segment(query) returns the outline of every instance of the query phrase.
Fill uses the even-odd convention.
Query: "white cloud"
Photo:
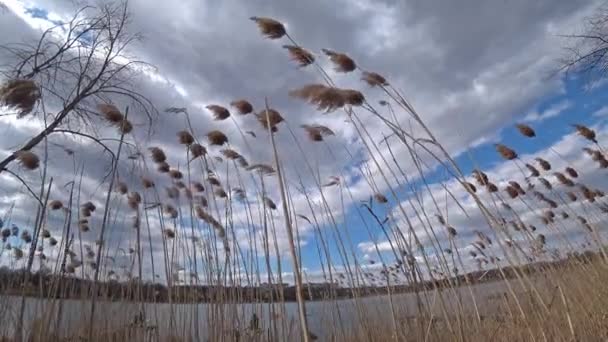
[[[572,105],[571,101],[567,100],[563,100],[551,106],[545,110],[541,112],[534,111],[526,115],[523,121],[530,122],[541,122],[559,115],[563,112],[571,107]]]

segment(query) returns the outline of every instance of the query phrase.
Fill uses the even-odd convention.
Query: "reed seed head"
[[[169,176],[174,179],[182,179],[183,177],[183,176],[182,172],[176,169],[172,169],[170,170],[169,171]]]
[[[542,158],[538,157],[540,158],[535,158],[535,159],[539,164],[544,171],[548,171],[551,170],[551,164],[547,161]]]
[[[169,173],[171,169],[170,170],[170,165],[166,162],[160,162],[162,163],[158,163],[157,170],[161,173]]]
[[[22,151],[24,150],[15,152],[16,158],[20,165],[24,168],[28,170],[34,170],[38,168],[40,164],[40,160],[38,156],[34,153],[31,151]]]
[[[177,133],[180,145],[181,144],[186,145],[191,145],[193,142],[194,144],[194,139],[192,135],[188,131],[182,130]]]
[[[574,178],[578,178],[578,173],[574,168],[570,167],[566,167],[565,170],[565,171],[570,177]]]
[[[214,120],[224,120],[230,117],[230,113],[228,109],[222,106],[212,104],[205,107],[213,114]]]
[[[362,74],[362,80],[372,87],[381,86],[388,86],[388,82],[387,81],[384,77],[377,73],[364,71]]]
[[[220,146],[228,142],[228,139],[226,135],[220,131],[216,130],[209,132],[207,135],[208,140],[211,145],[216,145]]]
[[[273,109],[267,109],[269,110],[264,110],[256,115],[258,121],[265,129],[274,128],[281,122],[285,120],[284,119],[281,114],[277,111]]]
[[[305,49],[298,46],[292,45],[284,45],[283,48],[287,49],[291,60],[297,63],[299,67],[304,67],[314,63],[315,59],[312,53]]]
[[[340,72],[347,73],[352,71],[356,69],[356,63],[350,57],[343,53],[336,52],[328,49],[322,49],[323,53],[324,53],[328,56],[330,60],[334,65],[335,71]]]
[[[230,105],[235,108],[240,115],[245,115],[249,114],[253,112],[253,107],[251,103],[246,100],[242,99],[240,100],[236,100],[231,102]]]
[[[161,148],[157,147],[151,147],[149,149],[153,162],[157,163],[161,163],[166,162],[166,156],[164,152]]]
[[[39,88],[34,81],[22,79],[14,79],[6,82],[0,86],[0,106],[11,108],[17,110],[19,118],[23,117],[32,112],[36,104],[41,99],[41,93]]]
[[[529,126],[525,124],[516,124],[516,127],[521,134],[526,137],[535,137],[536,135],[534,130]]]
[[[53,210],[58,210],[63,208],[63,203],[59,200],[53,200],[49,202],[49,208]]]
[[[583,125],[578,124],[574,124],[576,125],[573,125],[579,135],[595,143],[597,143],[595,131]]]
[[[190,153],[192,154],[192,158],[197,158],[206,155],[207,151],[206,148],[201,145],[197,143],[193,143],[195,144],[190,145]]]
[[[518,155],[517,154],[514,150],[502,144],[496,144],[495,146],[497,151],[504,159],[508,160],[512,160],[516,159]]]
[[[262,35],[270,39],[278,39],[282,37],[287,33],[285,28],[283,24],[276,20],[266,17],[258,17],[254,16],[249,18],[256,23]]]
[[[271,209],[272,210],[276,210],[277,208],[276,204],[269,198],[265,196],[264,197],[264,201],[267,207]]]

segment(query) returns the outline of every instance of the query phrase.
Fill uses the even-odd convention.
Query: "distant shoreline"
[[[176,304],[215,303],[246,303],[297,302],[295,286],[286,284],[258,287],[237,287],[178,285],[171,288],[161,284],[110,281],[97,283],[97,297],[102,300],[112,302],[132,302],[157,304],[170,303],[169,292],[171,293],[172,302]],[[49,299],[71,299],[76,300],[91,299],[93,286],[92,281],[79,278],[37,274],[25,274],[21,271],[0,272],[0,295]],[[599,256],[593,252],[585,252],[576,256],[557,261],[541,262],[519,266],[516,273],[513,267],[502,267],[503,276],[499,268],[472,272],[455,277],[433,281],[426,281],[412,285],[390,285],[391,294],[424,292],[436,289],[443,290],[452,287],[462,287],[468,284],[474,285],[515,278],[518,273],[528,275],[541,273],[550,268],[563,268],[573,264],[583,262],[588,263]],[[304,284],[304,293],[306,301],[314,301],[352,299],[356,297],[370,297],[388,295],[387,286],[370,286],[354,288],[341,287],[335,284],[325,283]]]

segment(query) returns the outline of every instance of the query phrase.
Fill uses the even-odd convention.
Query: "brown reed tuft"
[[[577,124],[572,125],[574,126],[576,130],[579,135],[595,143],[597,143],[595,131],[583,125]]]
[[[595,192],[588,188],[587,186],[583,185],[579,185],[579,188],[583,196],[586,199],[590,202],[592,203],[595,202],[595,198],[596,196]]]
[[[571,187],[575,185],[573,181],[565,176],[565,175],[559,172],[554,172],[554,175],[556,178],[560,183],[569,187]]]
[[[143,187],[146,189],[154,187],[154,185],[155,185],[153,181],[145,177],[142,177],[141,179]]]
[[[196,192],[204,192],[205,190],[205,188],[202,183],[198,182],[194,182],[192,185],[192,187],[195,191]]]
[[[178,217],[178,212],[176,208],[169,204],[165,204],[163,208],[163,212],[169,217],[174,219]]]
[[[165,228],[164,233],[167,238],[171,239],[175,238],[176,235],[174,230],[170,228]]]
[[[128,201],[127,202],[130,208],[134,210],[137,209],[142,200],[141,195],[137,192],[131,192],[127,197]]]
[[[221,198],[227,198],[227,194],[225,190],[224,189],[220,187],[221,188],[217,188],[214,192],[215,195]]]
[[[24,168],[30,170],[34,170],[38,168],[40,164],[40,162],[39,158],[34,152],[30,151],[22,151],[24,150],[15,152],[16,158],[20,165]]]
[[[63,203],[59,200],[53,200],[49,202],[49,207],[53,210],[58,210],[62,208],[63,208]]]
[[[475,168],[472,172],[472,175],[476,181],[479,185],[483,186],[488,184],[488,177],[483,171],[476,169]]]
[[[319,125],[307,125],[305,124],[300,126],[306,131],[309,138],[313,141],[323,141],[324,137],[324,136],[331,135],[335,135],[335,134],[332,130],[325,126]]]
[[[448,233],[450,237],[454,237],[457,236],[457,232],[455,228],[451,226],[447,226],[449,227],[446,227]]]
[[[258,171],[262,174],[269,175],[275,173],[275,169],[272,166],[264,164],[255,164],[246,168],[246,170],[251,171],[253,170]]]
[[[114,125],[118,125],[124,120],[124,116],[123,115],[117,107],[111,104],[98,104],[97,106],[98,110],[102,113],[105,119],[109,122]]]
[[[236,100],[231,102],[230,105],[235,108],[236,108],[238,113],[241,115],[245,115],[253,112],[253,107],[251,103],[246,100],[242,99],[240,100]]]
[[[516,127],[521,134],[526,137],[535,137],[536,135],[534,130],[529,126],[525,124],[516,124]]]
[[[552,190],[552,188],[553,188],[551,184],[548,180],[543,177],[539,177],[538,179],[541,184],[548,190]]]
[[[517,153],[513,150],[505,145],[501,144],[496,144],[495,146],[498,153],[505,159],[509,160],[513,160],[517,158]]]
[[[372,87],[379,86],[388,86],[388,82],[387,81],[384,77],[377,73],[373,72],[364,71],[363,73],[362,71],[362,80]]]
[[[233,188],[232,190],[236,199],[239,201],[244,201],[246,198],[246,193],[243,189],[239,188]]]
[[[22,79],[15,79],[5,82],[0,88],[0,106],[3,106],[18,110],[18,118],[24,117],[25,115],[30,114],[41,97],[41,93],[39,88],[34,81]]]
[[[531,177],[538,177],[540,176],[540,172],[532,165],[527,163],[525,165],[527,169],[531,172]]]
[[[275,128],[277,124],[278,124],[284,120],[280,113],[277,111],[273,109],[267,109],[269,110],[264,110],[256,115],[258,122],[266,129],[271,128]]]
[[[542,158],[538,157],[539,158],[535,158],[535,159],[539,164],[544,171],[548,171],[551,170],[551,165],[549,162]]]
[[[304,67],[314,63],[315,59],[312,53],[305,49],[298,46],[292,45],[284,45],[283,48],[287,49],[289,53],[291,60],[297,63],[299,67]]]
[[[509,196],[513,199],[517,197],[518,197],[519,193],[515,187],[514,189],[514,187],[510,185],[506,187],[505,190]]]
[[[239,153],[232,149],[224,149],[220,151],[224,157],[231,160],[235,160],[241,157],[242,157]]]
[[[177,133],[178,139],[179,139],[179,143],[185,145],[191,145],[193,142],[194,144],[194,139],[192,135],[188,131],[182,130]]]
[[[290,96],[304,100],[309,103],[316,106],[318,110],[328,113],[347,105],[360,106],[364,103],[365,99],[362,93],[356,90],[350,89],[341,89],[327,86],[320,84],[312,84],[289,92]]]
[[[574,168],[570,167],[566,167],[565,170],[565,171],[570,177],[574,178],[578,178],[578,173]]]
[[[182,172],[176,169],[172,169],[170,170],[169,171],[169,176],[174,179],[182,179],[183,177],[183,176]]]
[[[569,199],[574,202],[575,201],[577,200],[577,197],[575,193],[571,192],[568,192],[566,193]]]
[[[272,210],[276,210],[277,208],[276,204],[269,198],[266,196],[265,195],[263,199],[266,205],[266,206]]]
[[[174,184],[177,188],[182,189],[186,188],[186,186],[184,182],[177,180],[179,181],[175,181]]]
[[[346,73],[355,70],[357,66],[353,59],[352,59],[345,54],[337,52],[327,49],[322,49],[323,53],[324,53],[328,56],[330,60],[334,65],[335,71],[340,72]]]
[[[469,182],[464,182],[465,189],[466,189],[471,192],[476,193],[477,191],[476,187],[471,183]]]
[[[41,234],[42,234],[43,239],[46,239],[51,237],[51,234],[49,230],[47,229],[43,229]]]
[[[377,202],[382,204],[387,203],[388,203],[388,199],[384,195],[380,193],[376,193],[374,196],[374,198]]]
[[[57,239],[53,237],[50,237],[49,240],[49,245],[52,246],[56,246],[58,243]]]
[[[515,189],[516,189],[519,195],[525,195],[525,192],[519,183],[515,181],[509,181],[508,184],[514,188]]]
[[[498,192],[498,187],[493,183],[490,182],[486,184],[486,188],[489,193],[493,193]]]
[[[124,134],[126,134],[131,133],[133,129],[133,125],[132,124],[129,120],[125,119],[123,120],[122,120],[119,126],[119,131]]]
[[[278,39],[282,37],[287,33],[285,28],[282,23],[274,19],[269,18],[265,17],[258,17],[254,16],[249,18],[256,23],[262,35],[270,39]]]
[[[228,109],[222,106],[211,104],[213,105],[207,105],[206,108],[213,114],[214,120],[224,120],[230,117],[230,113]]]
[[[190,153],[192,154],[192,158],[197,158],[206,155],[207,152],[205,147],[197,143],[193,143],[195,144],[190,145]]]
[[[82,220],[80,220],[78,224],[79,230],[82,232],[88,232],[90,229],[88,220],[84,219]]]
[[[216,130],[210,131],[207,135],[208,140],[211,145],[218,145],[220,146],[228,142],[228,139],[226,135],[220,131]]]
[[[221,184],[219,180],[214,176],[210,175],[207,179],[207,180],[211,185],[216,186],[220,186]]]
[[[164,152],[161,148],[157,147],[153,147],[149,148],[153,162],[157,163],[161,163],[166,162],[166,156]]]

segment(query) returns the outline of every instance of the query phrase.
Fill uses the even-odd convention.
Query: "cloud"
[[[545,110],[541,112],[532,112],[527,115],[524,119],[525,122],[541,122],[559,115],[567,109],[571,108],[572,104],[571,101],[563,100],[551,106]]]

